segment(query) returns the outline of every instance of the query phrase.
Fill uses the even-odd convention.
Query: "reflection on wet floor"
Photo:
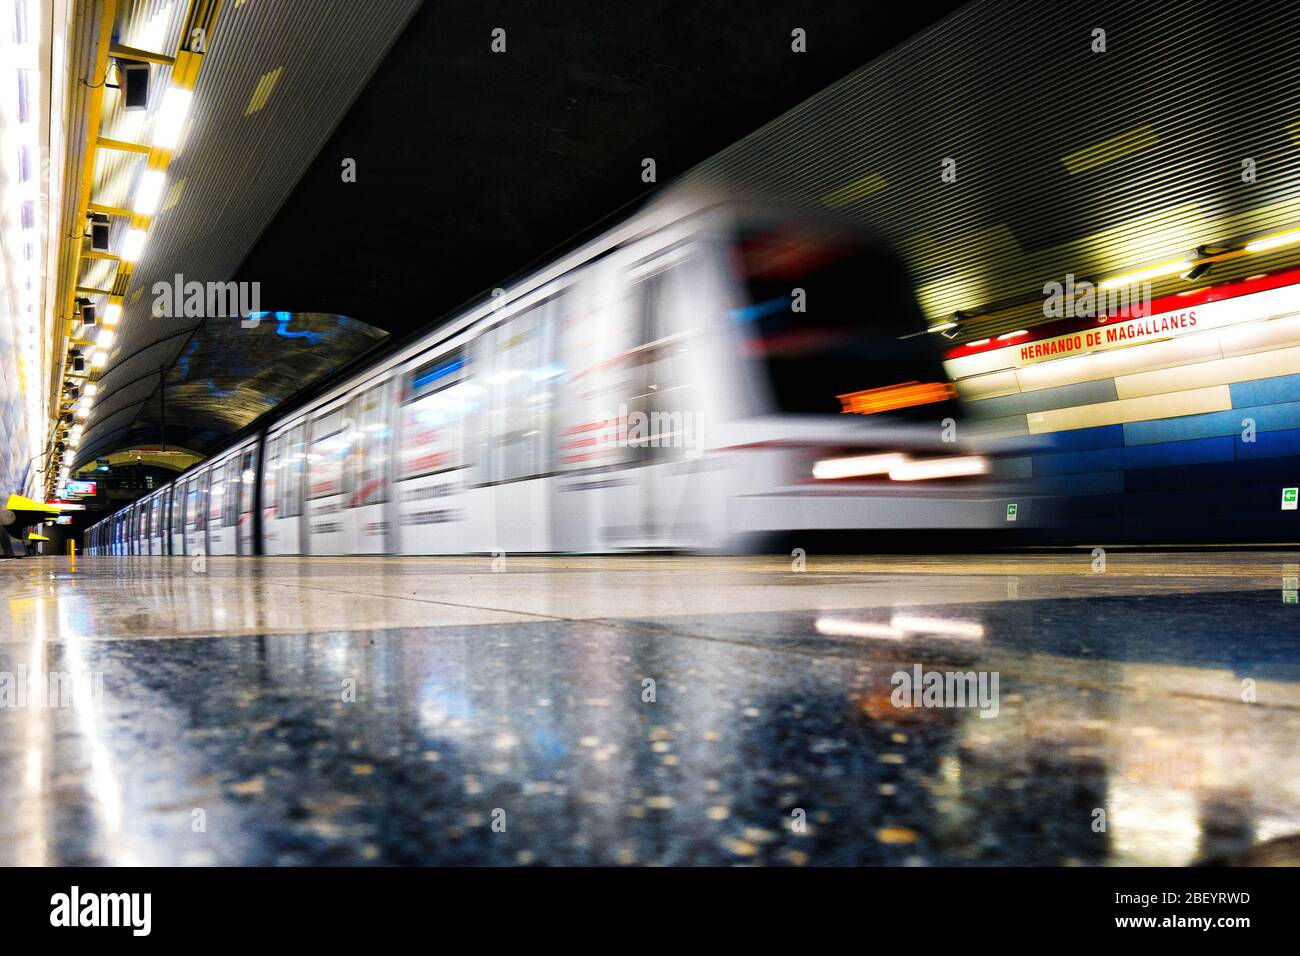
[[[11,628],[0,646],[0,786],[0,863],[885,864],[1182,864],[1271,857],[1295,863],[1292,837],[1300,833],[1300,646],[1297,609],[1272,589],[1229,590],[1225,578],[1210,573],[1176,593],[1121,593],[1041,599],[928,601],[925,574],[889,572],[894,599],[847,605],[839,585],[802,578],[802,609],[668,614],[672,591],[631,600],[621,618],[512,620],[358,629],[181,640],[99,638],[84,625],[109,605],[87,606],[74,578],[51,578],[11,601]],[[972,674],[969,698],[927,700],[921,688],[930,675]],[[18,681],[34,672],[61,675],[69,706],[36,706],[37,680]],[[899,673],[918,686],[901,702]],[[864,591],[882,583],[863,572]]]

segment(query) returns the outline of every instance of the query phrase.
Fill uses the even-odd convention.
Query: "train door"
[[[267,555],[281,554],[281,515],[280,498],[284,461],[281,450],[287,439],[287,432],[278,432],[267,436],[265,444],[265,459],[262,470],[261,500],[262,514],[261,526],[262,540],[262,554]]]
[[[397,526],[396,547],[404,554],[456,553],[493,546],[472,539],[469,512],[470,485],[474,484],[476,447],[471,445],[469,429],[479,405],[482,387],[472,380],[469,351],[465,346],[428,357],[400,375],[396,412],[398,424],[398,449],[393,483]]]
[[[343,555],[349,543],[345,527],[344,511],[351,483],[347,465],[353,438],[352,420],[346,413],[348,407],[340,404],[314,413],[310,420],[310,442],[307,457],[308,491],[306,505],[308,532],[307,553],[315,555]]]
[[[564,302],[560,323],[564,376],[554,436],[555,467],[560,479],[555,500],[553,540],[557,551],[601,551],[629,547],[639,528],[629,517],[636,503],[635,451],[618,439],[620,410],[634,394],[631,381],[638,342],[634,312],[627,308],[620,286],[621,272],[609,258],[585,269]]]
[[[185,526],[186,492],[188,482],[178,479],[171,485],[170,519],[170,555],[183,555],[185,551]]]
[[[208,470],[208,481],[206,517],[207,554],[212,555],[232,554],[234,550],[233,530],[227,526],[228,489],[233,492],[229,471],[230,457],[216,461]]]
[[[150,548],[149,552],[151,556],[161,556],[164,552],[164,542],[167,531],[164,510],[166,490],[155,493],[152,502],[150,521]]]
[[[702,391],[709,372],[701,348],[707,325],[707,304],[691,302],[691,291],[699,281],[694,242],[684,242],[653,252],[632,247],[619,260],[602,263],[592,274],[589,305],[565,316],[563,350],[568,371],[558,433],[558,465],[565,477],[557,497],[562,519],[556,528],[560,548],[567,550],[650,549],[700,546],[709,542],[710,510],[722,509],[704,452],[707,412]]]
[[[255,505],[258,446],[255,442],[241,450],[237,456],[238,468],[238,485],[236,525],[237,529],[237,553],[241,555],[251,555],[255,553],[254,532],[254,509]]]
[[[700,548],[716,543],[723,526],[725,492],[719,460],[704,454],[710,424],[714,422],[714,404],[709,393],[718,357],[705,354],[719,304],[698,244],[693,241],[637,265],[627,275],[629,303],[636,313],[643,345],[637,357],[636,400],[631,403],[623,437],[638,450],[641,494],[641,546],[657,548]]]
[[[491,547],[509,552],[539,552],[553,549],[551,526],[556,483],[553,476],[554,407],[557,379],[561,375],[555,338],[564,296],[554,296],[525,307],[485,333],[476,342],[481,359],[483,396],[480,421],[483,501],[488,510],[485,530]]]
[[[191,555],[208,554],[206,533],[208,511],[207,506],[207,484],[209,475],[212,470],[209,466],[191,477],[186,497],[185,540],[185,553]]]
[[[302,533],[303,487],[305,472],[305,450],[304,445],[305,421],[301,420],[290,427],[282,430],[268,440],[266,466],[263,470],[263,487],[262,492],[264,553],[270,555],[300,554],[305,537]]]
[[[349,406],[350,429],[344,429],[351,437],[348,465],[352,473],[346,513],[348,540],[345,546],[348,553],[363,554],[389,553],[396,550],[388,513],[392,487],[392,463],[394,402],[392,394],[396,378],[366,388]]]

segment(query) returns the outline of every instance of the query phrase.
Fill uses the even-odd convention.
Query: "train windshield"
[[[811,225],[748,231],[741,236],[734,262],[749,302],[730,317],[741,332],[743,356],[756,374],[755,381],[767,380],[779,411],[790,413],[825,414],[889,412],[896,415],[933,417],[952,397],[932,336],[914,334],[925,328],[903,269],[891,255],[843,232]]]

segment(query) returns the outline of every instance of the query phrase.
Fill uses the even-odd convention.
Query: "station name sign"
[[[1180,311],[1120,321],[1112,324],[1029,343],[1019,346],[1016,353],[1016,365],[1021,366],[1101,349],[1130,345],[1194,331],[1198,324],[1197,309]]]

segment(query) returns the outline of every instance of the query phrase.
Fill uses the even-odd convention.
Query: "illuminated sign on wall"
[[[65,485],[65,496],[71,498],[90,496],[94,496],[97,492],[97,481],[75,480],[68,480]]]

